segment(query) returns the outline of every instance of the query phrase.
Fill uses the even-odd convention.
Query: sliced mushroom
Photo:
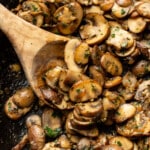
[[[44,87],[40,89],[42,93],[46,103],[47,104],[49,105],[51,103],[55,105],[56,103],[56,105],[61,103],[62,99],[64,96],[63,94],[56,91],[48,87]]]
[[[29,107],[33,104],[35,96],[33,90],[32,91],[31,87],[24,87],[26,88],[22,88],[16,91],[16,92],[12,97],[13,102],[19,107],[24,108],[25,107]]]
[[[107,40],[106,41],[107,44],[111,46],[114,46],[116,50],[120,51],[120,50],[124,49],[128,49],[129,48],[134,44],[134,40],[132,35],[127,31],[117,26],[112,26],[111,28],[111,32]]]
[[[116,3],[121,6],[123,7],[127,7],[131,5],[133,2],[133,0],[116,0]]]
[[[135,94],[135,97],[133,97],[137,100],[144,102],[145,101],[150,102],[150,80],[146,80],[144,81],[139,85],[137,90]]]
[[[103,68],[109,73],[114,76],[118,76],[122,74],[123,68],[121,63],[118,58],[112,55],[111,53],[107,52],[102,56],[100,61]]]
[[[137,137],[141,136],[150,135],[150,121],[149,116],[148,116],[142,111],[138,113],[133,117],[125,123],[123,124],[117,124],[117,125],[116,129],[119,134],[123,136],[130,137]]]
[[[91,78],[92,78],[98,82],[101,86],[103,86],[105,81],[104,80],[104,76],[102,72],[103,71],[99,71],[99,68],[95,66],[91,66],[89,67],[89,71]]]
[[[62,70],[62,68],[58,66],[56,66],[56,67],[49,70],[45,73],[44,78],[47,85],[54,89],[58,88],[57,87],[58,82],[60,75],[60,74]]]
[[[129,18],[128,21],[128,26],[130,31],[134,33],[141,33],[146,27],[146,22],[142,17],[139,17],[135,18]]]
[[[120,97],[121,95],[125,101],[132,100],[133,96],[134,98],[135,92],[136,91],[131,91],[130,89],[126,88],[125,88],[121,86],[121,87],[118,88],[118,92],[120,93]]]
[[[123,77],[122,81],[122,85],[127,89],[132,92],[133,91],[136,89],[137,85],[137,78],[136,77],[132,72],[128,71]]]
[[[65,71],[65,69],[61,71],[58,84],[60,89],[65,92],[68,92],[74,81],[75,82],[77,81],[75,80],[74,80],[74,76],[72,80],[72,76],[74,75],[73,72],[75,71],[68,70],[66,69]],[[66,82],[67,77],[68,79]],[[70,72],[72,73],[69,73]]]
[[[138,50],[140,49],[136,47],[133,53],[130,53],[132,54],[124,58],[124,60],[127,64],[131,65],[135,63],[137,60],[137,59],[141,54],[140,50]]]
[[[93,45],[94,44],[103,42],[108,36],[109,34],[109,25],[106,19],[101,15],[97,13],[91,13],[87,14],[85,18],[86,18],[86,20],[87,24],[81,26],[80,29],[79,34],[80,32],[81,39],[85,40],[89,45]]]
[[[138,113],[142,111],[144,111],[143,102],[137,101],[136,100],[129,103],[132,104],[136,109],[136,113]]]
[[[115,2],[111,10],[113,15],[118,18],[123,18],[127,16],[129,12],[130,9],[130,5],[126,7],[124,7],[120,6],[116,3]]]
[[[76,135],[76,132],[74,131],[72,126],[70,120],[73,119],[73,115],[71,111],[67,116],[65,124],[65,129],[66,133],[72,135]],[[77,141],[78,141],[78,140],[77,139]]]
[[[77,82],[77,81],[84,80],[88,79],[89,77],[79,72],[74,71],[70,70],[62,70],[60,76],[59,81],[59,85],[60,89],[66,92],[69,91],[69,90],[73,84]]]
[[[77,64],[84,65],[88,63],[90,54],[90,48],[88,44],[84,42],[83,42],[78,46],[77,47],[74,52],[74,60]]]
[[[24,1],[22,4],[22,10],[19,10],[18,15],[20,17],[24,19],[29,22],[30,22],[35,25],[39,27],[41,27],[44,22],[44,16],[42,14],[42,10],[38,3],[34,1]]]
[[[73,39],[69,41],[68,41],[65,47],[64,52],[64,58],[68,68],[70,70],[78,72],[82,72],[83,69],[79,66],[77,65],[74,59],[74,52],[78,45],[79,46],[80,45],[80,41],[77,39]]]
[[[99,83],[94,80],[90,79],[86,79],[88,80],[79,81],[74,84],[73,85],[70,90],[69,93],[70,100],[74,102],[83,102],[87,101],[91,99],[97,98],[102,92],[102,88],[99,84]]]
[[[117,123],[120,123],[125,121],[129,119],[130,118],[131,118],[135,115],[136,111],[136,108],[131,104],[126,104],[128,103],[124,104],[123,104],[120,106],[119,107],[116,111],[114,118]]]
[[[75,120],[76,118],[76,120],[84,122],[85,121],[89,122],[93,122],[94,118],[95,117],[88,117],[81,115],[80,111],[76,108],[78,107],[75,107],[73,111],[73,116]]]
[[[116,136],[114,137],[109,140],[109,144],[113,144],[117,145],[123,149],[124,150],[132,150],[133,148],[133,142],[128,139],[128,138],[121,136]]]
[[[121,97],[119,97],[120,95],[121,94],[116,91],[111,91],[107,89],[108,90],[104,90],[103,93],[104,97],[106,97],[111,100],[116,99],[121,99]]]
[[[117,109],[120,105],[124,103],[124,101],[123,97],[120,95],[121,94],[115,91],[113,91],[105,90],[103,93],[104,96],[102,100],[104,110],[110,110]]]
[[[23,108],[22,109],[18,108],[18,106],[17,105],[13,103],[12,98],[10,98],[6,101],[4,109],[6,114],[10,119],[15,120],[16,120],[20,118],[28,112],[30,112],[28,111],[32,108],[31,107]]]
[[[19,17],[27,21],[28,22],[33,23],[34,18],[33,17],[29,12],[30,11],[25,11],[19,10],[17,14]]]
[[[83,12],[82,8],[79,3],[75,2],[70,2],[72,3],[66,4],[58,8],[55,13],[54,16],[57,21],[57,26],[60,32],[63,34],[68,35],[66,34],[71,34],[76,31],[76,30],[80,24],[83,16]]]
[[[74,105],[69,99],[68,95],[59,91],[55,91],[48,87],[44,87],[40,89],[43,95],[44,99],[44,104],[45,104],[53,108],[57,108],[61,110],[70,109],[71,109],[75,106]]]
[[[98,128],[94,126],[92,128],[84,129],[81,130],[80,128],[80,130],[73,128],[74,131],[79,134],[84,136],[93,138],[98,136],[99,132]]]
[[[33,106],[34,98],[34,94],[31,88],[27,87],[27,89],[25,86],[25,88],[17,90],[16,93],[9,98],[6,102],[4,108],[6,115],[10,118],[14,120],[16,120],[20,118],[20,117],[24,115],[31,110],[32,106]]]
[[[70,120],[71,126],[76,129],[81,130],[79,129],[83,130],[81,129],[87,129],[91,127],[94,123],[91,121],[80,121],[76,119],[73,117],[74,118]]]
[[[75,109],[78,109],[79,113],[83,116],[88,117],[95,117],[99,116],[102,110],[102,104],[101,99],[97,100],[92,102],[82,103],[76,105]]]
[[[105,81],[104,87],[109,88],[111,88],[118,85],[122,82],[122,77],[120,76],[114,76],[116,77],[109,78],[109,79]]]
[[[28,10],[32,12],[33,14],[37,14],[41,13],[41,8],[37,2],[33,1],[24,1],[22,5],[23,12],[24,11],[28,11]]]
[[[101,66],[100,65],[100,59],[102,56],[107,50],[107,45],[106,44],[103,44],[99,45],[94,45],[92,49],[91,50],[90,56],[92,61],[92,64],[95,65],[100,72],[104,73],[104,72]]]
[[[143,17],[150,18],[150,2],[143,2],[138,5],[136,7],[137,12]]]
[[[115,99],[111,100],[106,97],[105,96],[102,100],[103,107],[105,111],[108,110],[113,110],[117,108],[118,108],[118,107],[120,104],[120,100]]]
[[[136,42],[134,39],[134,42],[132,46],[128,49],[123,49],[123,48],[119,51],[115,51],[115,54],[120,57],[125,57],[132,56],[133,53],[134,55],[134,51],[135,53],[137,49],[136,48]]]
[[[104,11],[110,11],[114,4],[115,0],[103,0],[103,1],[100,5],[101,9]]]
[[[45,3],[42,2],[40,2],[38,3],[42,10],[42,15],[44,15],[44,22],[45,24],[49,24],[51,20],[51,18],[50,14],[51,16],[49,8]]]
[[[73,115],[74,114],[70,113],[67,118],[65,126],[67,132],[71,134],[76,134],[77,133],[84,136],[91,137],[97,137],[99,133],[98,129],[96,128],[98,127],[92,126],[91,128],[85,129],[81,129],[83,130],[79,129],[81,130],[72,127],[70,120],[73,119]]]
[[[138,77],[143,77],[143,76],[148,74],[150,71],[150,62],[146,60],[141,60],[136,63],[135,64],[132,69],[133,74],[137,76]]]

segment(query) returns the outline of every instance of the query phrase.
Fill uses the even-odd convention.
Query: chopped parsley
[[[116,141],[116,142],[118,146],[122,146],[122,143],[120,141]]]
[[[81,92],[81,89],[76,89],[76,92],[79,93]]]
[[[114,38],[115,38],[115,34],[111,34],[111,37]]]
[[[47,135],[51,138],[55,138],[62,133],[62,129],[60,128],[52,129],[46,126],[44,129],[46,134]]]
[[[37,11],[38,9],[36,6],[32,5],[32,7],[33,11]]]
[[[121,9],[121,15],[124,15],[126,13],[124,9]]]

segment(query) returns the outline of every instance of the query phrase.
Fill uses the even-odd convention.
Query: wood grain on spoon
[[[41,100],[43,98],[42,97],[37,85],[36,76],[38,70],[37,69],[41,67],[42,68],[48,61],[50,59],[53,57],[59,57],[59,56],[63,57],[63,49],[65,44],[69,39],[69,38],[62,36],[57,35],[44,30],[29,23],[20,18],[11,12],[1,4],[0,5],[0,30],[2,30],[8,38],[12,44],[17,54],[22,65],[27,78],[30,84],[37,95]]]

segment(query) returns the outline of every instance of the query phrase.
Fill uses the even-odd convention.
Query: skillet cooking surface
[[[12,72],[10,68],[10,65],[15,63],[19,63],[19,62],[15,53],[11,45],[7,39],[4,35],[1,35],[0,40],[0,64],[0,107],[0,147],[4,150],[9,150],[12,146],[13,144],[17,142],[17,140],[19,137],[20,132],[23,132],[23,124],[24,120],[23,119],[18,122],[12,121],[8,118],[6,116],[4,112],[4,104],[7,99],[15,92],[15,90],[26,85],[27,83],[27,81],[25,79],[24,74],[22,71],[18,72]]]

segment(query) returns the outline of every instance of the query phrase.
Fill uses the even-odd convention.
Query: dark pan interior
[[[13,70],[9,67],[13,64],[20,64],[16,54],[11,44],[5,35],[0,31],[0,150],[11,150],[12,147],[17,144],[17,143],[20,139],[25,133],[26,131],[25,124],[25,120],[28,115],[35,112],[39,111],[36,104],[35,105],[32,111],[25,116],[19,120],[15,121],[13,121],[8,118],[7,117],[4,112],[4,105],[6,101],[16,90],[20,88],[28,85],[28,83],[25,77],[23,70],[21,68],[21,71],[17,72],[11,71]],[[14,7],[17,3],[17,0],[0,0],[0,4],[1,3],[6,7],[10,9]],[[23,149],[25,150],[29,149],[27,148]]]

